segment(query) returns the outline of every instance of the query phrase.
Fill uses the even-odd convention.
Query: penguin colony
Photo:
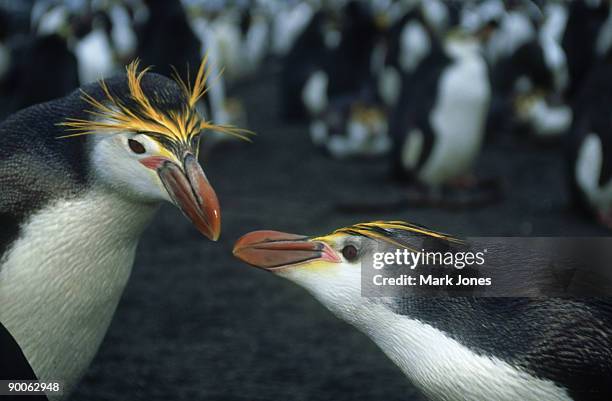
[[[66,398],[81,379],[104,337],[129,276],[139,238],[162,201],[173,203],[208,239],[217,240],[220,230],[220,205],[198,158],[200,137],[245,138],[246,132],[233,127],[246,125],[242,104],[227,93],[258,75],[271,62],[279,72],[280,118],[305,125],[312,142],[335,159],[386,157],[390,175],[403,187],[415,186],[433,193],[478,185],[471,170],[488,143],[521,132],[517,138],[560,148],[566,154],[568,188],[576,211],[612,229],[612,127],[609,115],[612,57],[612,6],[604,1],[547,2],[483,0],[462,2],[424,1],[206,1],[128,0],[124,1],[42,1],[0,10],[0,95],[4,119],[0,123],[0,327],[0,378],[63,380]],[[612,306],[608,300],[493,300],[394,298],[383,301],[360,297],[360,261],[377,241],[414,245],[428,239],[444,242],[450,237],[403,222],[372,222],[340,229],[320,238],[266,231],[248,234],[235,244],[234,254],[244,262],[269,270],[304,287],[333,312],[368,335],[428,398],[441,401],[478,400],[610,401]],[[523,323],[508,334],[509,314]],[[483,333],[472,327],[476,317],[482,323]]]
[[[471,174],[479,155],[486,150],[486,142],[499,141],[511,135],[534,142],[534,146],[555,146],[565,153],[568,162],[565,174],[574,209],[607,227],[611,226],[612,196],[607,101],[610,80],[606,74],[612,48],[612,17],[610,3],[603,1],[548,2],[484,0],[453,3],[434,0],[421,2],[349,1],[341,5],[310,6],[308,23],[301,22],[300,31],[283,60],[281,83],[285,119],[307,119],[312,142],[335,158],[387,157],[391,176],[408,185],[438,194],[450,188],[478,188],[478,179]]]

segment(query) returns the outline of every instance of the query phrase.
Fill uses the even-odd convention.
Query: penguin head
[[[362,295],[362,268],[372,262],[376,253],[402,248],[412,251],[420,249],[425,240],[459,241],[447,235],[430,230],[420,226],[400,221],[375,221],[341,228],[323,236],[312,237],[273,231],[257,231],[246,234],[236,242],[233,252],[235,257],[253,266],[267,270],[292,281],[305,288],[328,307],[342,311],[349,305],[358,305],[365,299]]]
[[[81,92],[83,111],[76,117],[67,119],[58,125],[64,127],[66,134],[59,139],[68,141],[71,137],[88,135],[90,170],[91,181],[134,201],[150,204],[165,201],[173,203],[191,220],[198,230],[212,240],[217,240],[220,232],[220,211],[217,196],[198,161],[198,149],[201,136],[211,130],[232,134],[244,138],[243,131],[232,127],[215,125],[205,120],[196,109],[196,104],[206,91],[206,59],[204,59],[198,71],[193,87],[178,78],[174,81],[156,74],[148,73],[146,69],[138,73],[138,61],[127,66],[127,77],[115,78],[85,87]]]

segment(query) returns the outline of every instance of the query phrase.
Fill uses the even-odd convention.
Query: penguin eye
[[[359,253],[357,248],[353,245],[346,245],[342,250],[342,254],[345,259],[350,262],[355,261],[357,258]]]
[[[138,154],[142,154],[146,152],[146,150],[143,144],[136,140],[132,139],[128,139],[128,145],[131,150],[135,153]]]

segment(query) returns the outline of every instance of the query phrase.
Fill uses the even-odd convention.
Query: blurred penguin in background
[[[487,67],[482,55],[480,38],[459,27],[452,29],[440,39],[435,33],[435,29],[423,18],[414,20],[420,24],[419,37],[427,38],[427,53],[412,73],[403,74],[399,98],[391,115],[389,131],[393,140],[392,163],[392,172],[395,177],[436,193],[446,187],[470,188],[475,186],[476,182],[470,171],[480,151],[485,132],[485,120],[489,105],[491,91]]]
[[[495,134],[517,130],[528,132],[534,139],[547,140],[554,139],[567,132],[571,123],[571,109],[563,103],[562,92],[567,82],[567,70],[566,61],[560,43],[564,20],[564,5],[553,5],[543,12],[529,1],[516,1],[505,4],[496,0],[489,0],[468,11],[468,25],[474,30],[478,31],[485,44],[485,55],[491,70],[492,92],[492,102],[488,120],[488,131]]]

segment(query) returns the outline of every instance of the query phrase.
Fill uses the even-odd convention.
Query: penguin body
[[[118,198],[89,186],[89,162],[85,157],[89,143],[83,138],[57,140],[64,132],[57,124],[67,115],[80,116],[74,111],[87,109],[78,92],[67,97],[29,108],[8,118],[1,126],[0,152],[2,156],[0,180],[6,189],[0,202],[3,238],[0,244],[0,302],[3,306],[0,312],[0,320],[19,342],[25,355],[33,366],[39,380],[65,379],[67,393],[71,390],[91,361],[104,335],[131,270],[135,250],[140,233],[155,210],[123,202]],[[40,169],[41,175],[32,175],[29,169]],[[44,303],[31,302],[34,299],[45,299]],[[75,333],[75,325],[82,327]],[[73,279],[80,284],[75,288]],[[33,150],[39,154],[31,156]]]
[[[426,289],[426,296],[419,293],[419,285],[397,285],[384,294],[363,285],[377,274],[387,278],[383,270],[372,270],[377,253],[395,253],[407,249],[411,252],[445,252],[462,245],[454,238],[418,225],[397,221],[375,221],[338,229],[329,234],[320,236],[305,236],[272,231],[258,231],[247,234],[236,242],[233,253],[238,259],[287,279],[303,287],[332,312],[370,337],[419,389],[432,401],[480,401],[485,400],[508,401],[603,401],[612,398],[612,302],[609,298],[499,297],[459,296],[450,285]],[[521,288],[540,285],[539,281],[518,281],[513,269],[532,259],[516,261],[516,252],[509,252],[507,264],[502,262],[499,270],[509,284],[518,284]],[[400,277],[395,271],[387,277]],[[386,264],[389,269],[402,267]]]
[[[217,198],[194,157],[200,131],[180,126],[183,120],[195,127],[218,127],[199,119],[191,96],[202,96],[205,87],[200,85],[191,92],[170,79],[151,73],[137,74],[137,63],[128,66],[127,77],[113,77],[102,84],[94,83],[59,99],[27,108],[7,118],[0,126],[0,222],[0,322],[17,342],[39,380],[63,380],[65,392],[56,399],[68,396],[93,358],[104,336],[130,274],[139,237],[162,201],[175,202],[203,234],[215,240],[219,233],[219,214]],[[205,71],[203,63],[195,79],[202,81]],[[190,199],[180,194],[195,193]],[[158,119],[165,119],[165,125],[158,125]]]
[[[468,173],[480,149],[484,134],[484,124],[490,97],[490,87],[487,68],[478,51],[476,43],[461,40],[457,45],[453,44],[445,49],[438,47],[423,62],[419,69],[403,83],[402,93],[393,113],[390,129],[390,133],[395,142],[393,158],[395,173],[398,177],[414,179],[430,187],[440,187],[452,179]]]

